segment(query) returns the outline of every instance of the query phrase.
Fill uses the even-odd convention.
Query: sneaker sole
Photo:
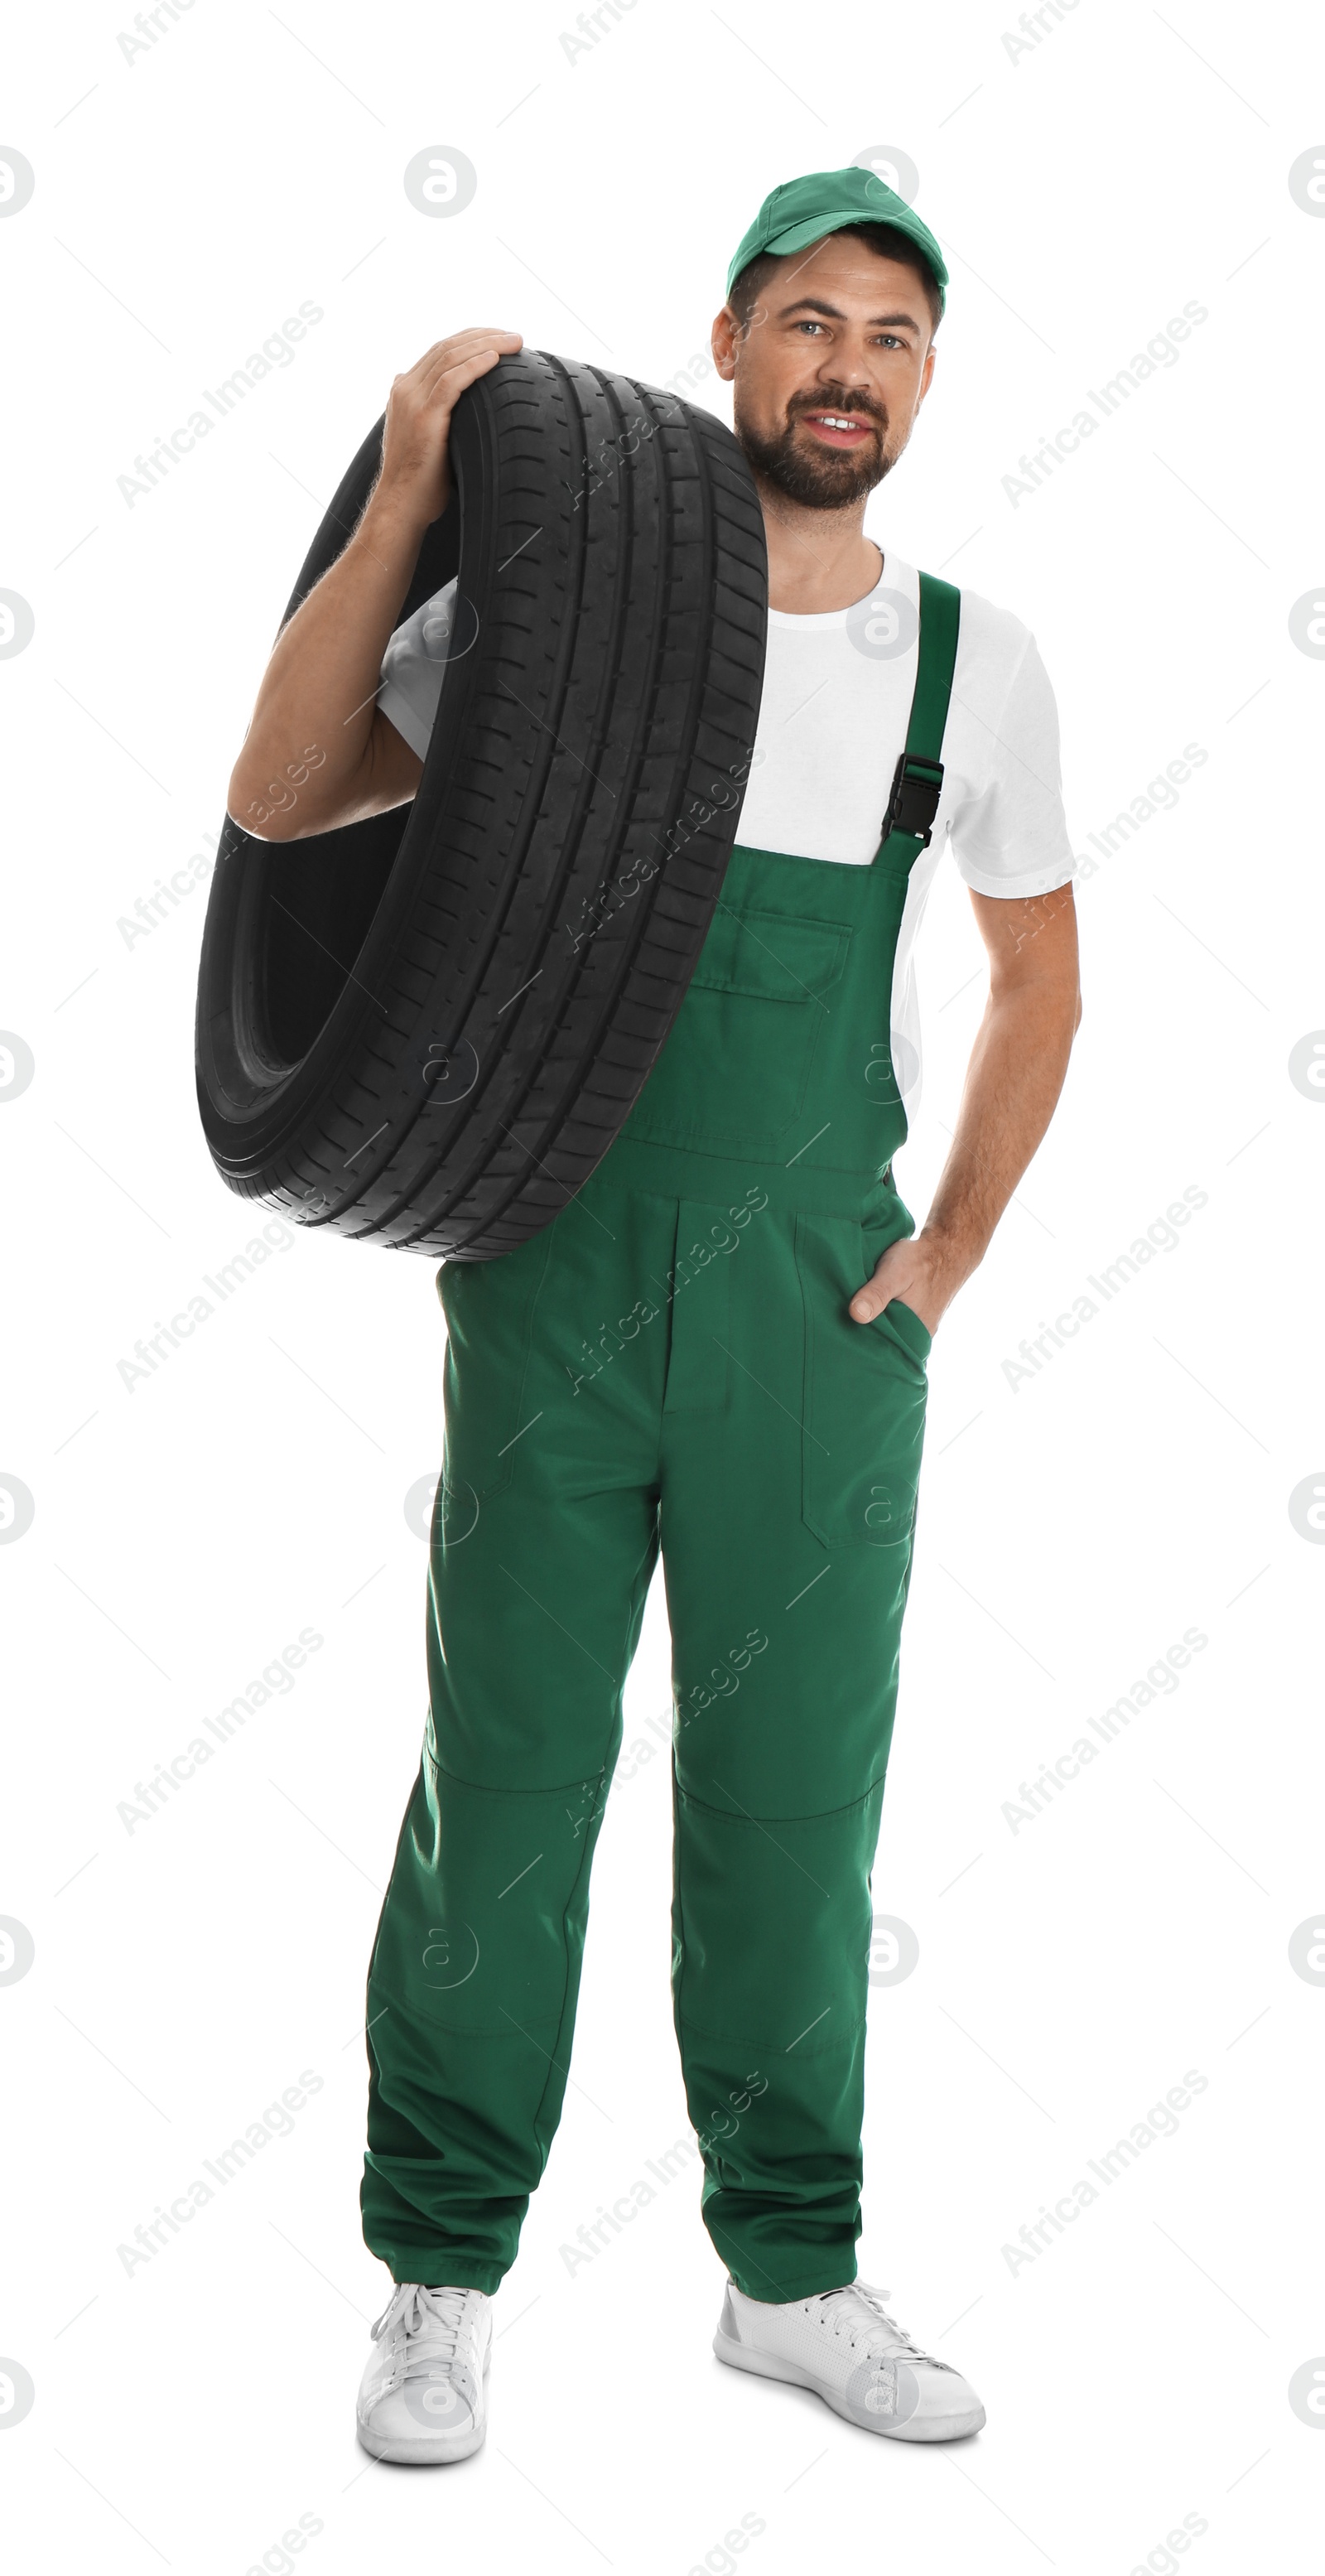
[[[854,2427],[886,2438],[914,2441],[941,2441],[967,2437],[981,2429],[987,2420],[983,2404],[963,2415],[893,2426],[863,2419],[848,2407],[840,2393],[793,2364],[771,2355],[761,2354],[717,2332],[712,2346],[719,2361],[752,2374],[807,2389]]]
[[[483,2423],[464,2434],[409,2437],[377,2435],[356,2413],[356,2433],[359,2444],[375,2459],[389,2464],[412,2465],[447,2465],[473,2455],[482,2445],[486,2437],[486,2394],[491,2351],[490,2347],[484,2358],[483,2387],[485,2406]]]

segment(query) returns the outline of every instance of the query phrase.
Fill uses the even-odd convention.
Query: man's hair
[[[918,274],[929,313],[931,336],[938,326],[942,310],[937,282],[925,258],[910,237],[888,223],[864,222],[841,227],[830,238],[856,238],[878,256],[903,264]],[[739,324],[748,325],[766,282],[787,254],[766,252],[759,254],[737,274],[727,300]]]

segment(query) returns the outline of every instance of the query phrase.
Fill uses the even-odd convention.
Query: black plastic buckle
[[[898,760],[889,805],[883,820],[881,836],[885,841],[893,831],[917,837],[923,846],[929,845],[942,788],[943,764],[903,751]]]

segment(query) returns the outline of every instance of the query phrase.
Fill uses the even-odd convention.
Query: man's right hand
[[[453,489],[447,456],[451,415],[461,392],[524,343],[519,332],[472,327],[433,345],[410,370],[394,378],[386,409],[381,469],[359,524],[341,553],[278,635],[229,787],[228,812],[255,837],[280,842],[317,834],[405,803],[416,788],[423,764],[375,703],[384,651],[408,591],[424,531],[444,511]]]
[[[412,368],[394,378],[386,409],[382,467],[374,498],[395,501],[422,527],[434,521],[448,505],[453,486],[447,458],[451,415],[461,392],[496,364],[501,355],[516,352],[524,345],[519,332],[474,326],[433,345]]]

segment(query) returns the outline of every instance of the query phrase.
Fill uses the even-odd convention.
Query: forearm
[[[931,1254],[944,1304],[981,1262],[997,1225],[1047,1129],[1062,1088],[1079,1013],[1075,989],[1056,979],[1042,984],[1031,983],[991,997],[971,1054],[955,1133],[917,1247]]]
[[[426,523],[417,498],[378,485],[345,549],[284,627],[267,664],[248,731],[230,781],[226,805],[234,819],[265,839],[278,840],[317,830],[326,821],[343,819],[369,752],[383,655],[406,595]]]
[[[895,1241],[879,1259],[871,1278],[851,1300],[849,1310],[856,1321],[871,1322],[894,1297],[910,1305],[932,1333],[951,1299],[981,1261],[1004,1209],[1045,1133],[1059,1096],[1080,1012],[1075,911],[1071,885],[1027,901],[971,898],[990,959],[990,997],[971,1055],[956,1128],[926,1222],[917,1235]]]

